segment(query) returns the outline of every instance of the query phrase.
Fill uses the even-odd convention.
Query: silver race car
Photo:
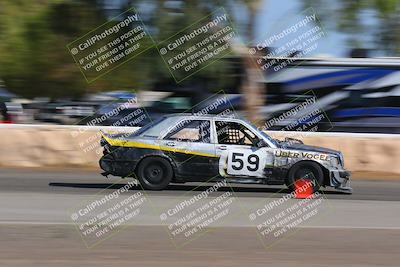
[[[349,185],[350,173],[344,169],[344,160],[341,152],[325,148],[304,145],[301,141],[290,139],[279,141],[272,138],[255,126],[245,120],[241,119],[211,115],[204,116],[185,114],[166,116],[130,134],[108,134],[102,133],[101,144],[104,148],[104,154],[100,160],[100,167],[104,170],[103,175],[111,175],[123,177],[137,177],[144,188],[151,190],[162,190],[170,183],[199,182],[215,182],[225,179],[232,183],[279,185],[285,184],[292,190],[297,179],[308,179],[312,181],[314,192],[319,190],[320,186],[328,186],[349,194],[353,191]]]

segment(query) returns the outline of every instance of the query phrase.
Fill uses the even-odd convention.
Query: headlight
[[[343,167],[344,167],[344,158],[342,153],[339,154],[340,165]]]
[[[333,166],[340,166],[340,162],[339,158],[335,156],[331,156],[330,159],[330,164]]]

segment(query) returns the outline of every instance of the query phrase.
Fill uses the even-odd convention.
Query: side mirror
[[[260,148],[268,146],[266,142],[265,141],[261,139],[262,140],[257,141],[256,146],[256,147]]]

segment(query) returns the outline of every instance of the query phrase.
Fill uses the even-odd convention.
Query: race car
[[[282,142],[272,138],[252,124],[244,119],[211,115],[180,114],[164,116],[132,133],[114,134],[102,133],[101,144],[104,148],[103,155],[99,162],[104,176],[112,175],[123,177],[134,177],[138,179],[145,190],[162,190],[172,183],[199,182],[217,182],[223,180],[234,183],[277,185],[286,185],[293,190],[295,182],[300,179],[306,179],[312,182],[314,193],[322,187],[333,187],[338,190],[347,193],[351,193],[352,189],[349,185],[350,173],[345,170],[343,156],[341,152],[325,148],[304,145],[300,140],[288,139]]]

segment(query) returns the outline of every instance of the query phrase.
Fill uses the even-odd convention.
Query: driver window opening
[[[256,144],[260,139],[250,130],[244,126],[238,123],[221,121],[216,121],[216,127],[218,142],[220,144],[248,145],[252,146]]]

